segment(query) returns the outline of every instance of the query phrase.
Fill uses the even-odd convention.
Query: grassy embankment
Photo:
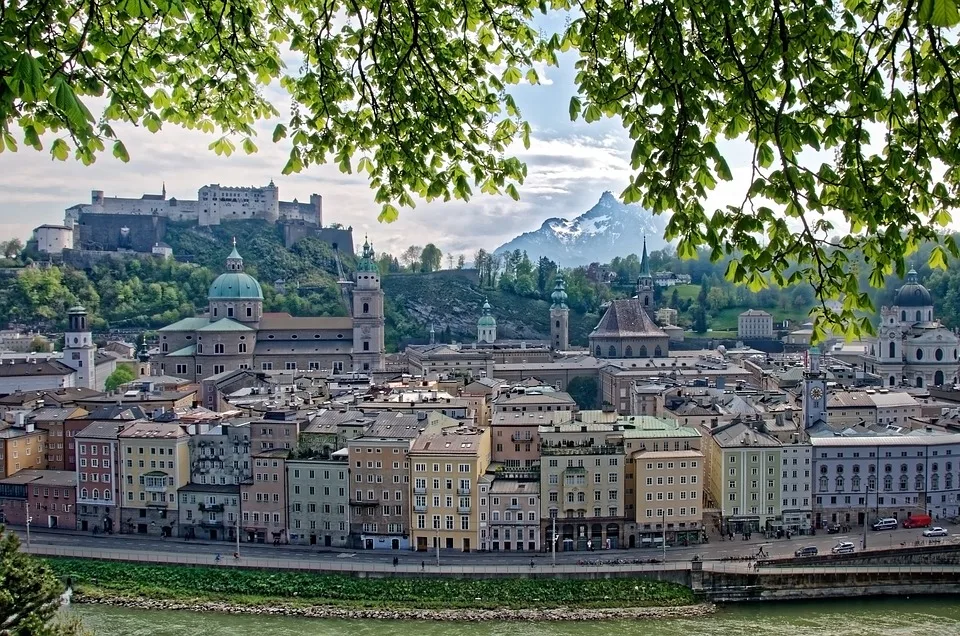
[[[668,607],[694,604],[692,590],[676,584],[635,578],[586,580],[576,579],[531,579],[509,578],[484,580],[441,578],[358,578],[335,574],[321,574],[304,572],[144,564],[48,557],[48,562],[59,577],[70,577],[76,591],[88,597],[143,597],[168,600],[223,601],[240,605],[318,605],[351,608],[420,609],[534,609],[562,607],[571,608]]]

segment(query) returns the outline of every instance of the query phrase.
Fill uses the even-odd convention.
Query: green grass
[[[667,288],[664,291],[664,296],[668,299],[672,296],[673,290],[677,290],[679,298],[682,300],[696,300],[700,291],[700,285],[696,284],[683,284]]]
[[[359,578],[343,575],[305,572],[126,563],[83,559],[46,558],[58,577],[70,577],[77,591],[91,597],[118,596],[181,600],[216,600],[248,605],[277,603],[347,607],[429,609],[466,608],[475,609],[578,607],[586,608],[609,607],[677,606],[696,602],[691,590],[678,584],[637,578],[611,579],[555,579],[506,578],[492,579],[429,578]]]

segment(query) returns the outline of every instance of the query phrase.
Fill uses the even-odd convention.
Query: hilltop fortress
[[[196,199],[168,198],[165,183],[159,194],[143,194],[139,198],[107,197],[102,190],[92,190],[90,202],[73,205],[65,210],[63,225],[43,225],[34,230],[34,238],[41,253],[60,254],[65,250],[88,252],[117,252],[162,253],[170,248],[164,244],[168,222],[194,223],[201,227],[217,226],[226,221],[259,220],[282,225],[285,245],[289,248],[306,236],[316,237],[342,252],[353,254],[352,229],[338,226],[323,227],[323,197],[319,194],[311,194],[308,202],[282,201],[278,187],[271,181],[264,187],[235,187],[216,184],[205,185],[198,190]]]

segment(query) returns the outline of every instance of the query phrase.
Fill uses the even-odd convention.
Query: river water
[[[352,621],[128,610],[120,608],[78,605],[69,610],[78,613],[89,631],[98,636],[234,636],[252,634],[259,636],[365,636],[572,636],[727,636],[735,635],[836,636],[885,636],[960,635],[960,599],[904,598],[777,604],[751,604],[724,607],[714,616],[694,620],[618,621],[587,623],[454,623],[402,621]]]

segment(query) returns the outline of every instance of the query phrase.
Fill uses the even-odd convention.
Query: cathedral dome
[[[236,248],[236,241],[234,240],[233,250],[227,258],[227,271],[216,278],[209,288],[208,295],[208,300],[263,300],[262,288],[256,279],[243,271],[243,260]]]
[[[372,246],[366,238],[363,246],[361,258],[358,262],[357,269],[360,272],[364,272],[379,273],[377,264],[374,259],[375,254]]]
[[[894,305],[901,307],[923,307],[933,305],[932,297],[930,293],[918,280],[918,276],[916,270],[912,269],[908,272],[907,281],[898,291],[895,298]]]
[[[496,326],[496,322],[495,318],[491,314],[491,307],[489,303],[485,300],[483,307],[483,314],[478,321],[478,326],[481,327],[487,326],[488,327],[492,327]]]

